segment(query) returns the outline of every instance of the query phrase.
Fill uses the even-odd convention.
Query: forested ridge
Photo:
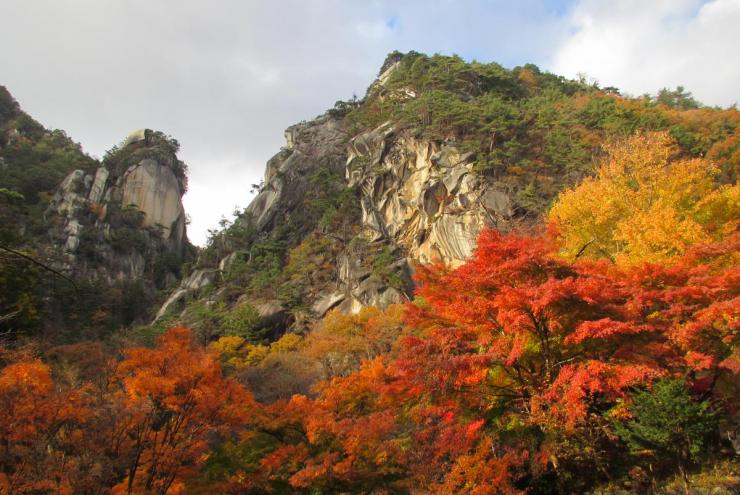
[[[0,254],[0,494],[353,493],[377,494],[736,493],[740,486],[737,457],[740,294],[739,111],[702,106],[683,87],[634,98],[584,79],[571,81],[528,65],[511,69],[452,57],[393,52],[363,98],[339,102],[317,121],[332,126],[331,147],[284,149],[268,165],[268,178],[291,179],[283,164],[294,154],[310,163],[307,191],[291,209],[266,222],[247,209],[214,233],[204,250],[159,261],[183,277],[181,287],[154,276],[159,294],[143,296],[141,287],[86,278],[68,265],[55,274],[53,240],[46,236],[48,203],[61,180],[75,169],[127,169],[132,153],[150,153],[152,148],[115,147],[101,165],[59,131],[47,131],[25,114],[5,91],[0,97],[0,243],[7,250]],[[386,180],[382,159],[336,152],[357,145],[356,136],[385,129],[391,123],[395,140],[433,147],[465,158],[467,173],[511,198],[507,220],[482,229],[470,259],[458,265],[415,260],[389,235],[373,241],[363,226],[369,211],[361,188],[347,181],[358,167]],[[337,259],[356,244],[365,258],[364,280],[407,296],[346,311],[338,304],[318,314],[316,302],[342,280]],[[176,158],[176,141],[158,133],[169,164],[184,184],[185,165]],[[134,245],[143,224],[135,210],[119,228]],[[451,188],[439,188],[427,204],[453,205]],[[157,303],[180,293],[180,298],[151,322]],[[266,324],[265,302],[281,307]],[[101,288],[93,298],[74,286]],[[61,332],[53,331],[62,300]]]

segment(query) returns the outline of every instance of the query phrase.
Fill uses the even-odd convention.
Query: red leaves
[[[554,246],[546,239],[486,232],[481,237],[474,258],[454,272],[434,268],[422,272],[422,283],[418,293],[429,306],[414,313],[413,324],[424,330],[424,336],[409,343],[400,363],[408,376],[441,377],[436,383],[486,390],[488,384],[482,371],[501,368],[508,379],[507,390],[532,398],[532,406],[540,410],[549,401],[572,423],[586,418],[591,398],[597,396],[602,400],[616,400],[626,388],[652,379],[683,363],[697,370],[737,370],[740,276],[728,251],[738,247],[732,236],[714,246],[698,246],[669,267],[649,264],[624,270],[602,262],[568,262],[553,256]]]
[[[740,267],[737,263],[740,244],[740,234],[735,232],[719,242],[695,247],[671,266],[647,265],[637,268],[629,274],[634,292],[633,305],[640,308],[646,316],[646,322],[663,333],[667,337],[677,353],[684,357],[684,366],[718,377],[722,373],[738,374],[740,370],[736,364],[739,356],[740,332]]]
[[[485,420],[480,419],[470,423],[467,427],[465,433],[466,437],[470,438],[476,435],[485,423]]]
[[[544,395],[544,399],[552,404],[552,408],[549,412],[564,420],[567,426],[571,428],[578,422],[587,419],[589,402],[597,396],[602,400],[613,402],[618,398],[622,397],[626,389],[637,384],[649,382],[663,374],[661,370],[641,365],[629,364],[613,364],[596,361],[588,361],[577,365],[566,365],[560,371],[557,378]]]
[[[491,231],[483,233],[473,260],[452,272],[441,267],[419,268],[421,284],[418,302],[407,305],[404,330],[398,329],[398,313],[390,319],[369,313],[355,317],[336,315],[325,323],[323,350],[337,343],[355,358],[381,355],[315,387],[316,398],[298,397],[260,409],[242,387],[222,375],[217,359],[192,343],[187,329],[175,328],[160,339],[155,349],[129,349],[111,373],[106,398],[95,404],[87,390],[57,392],[47,365],[29,358],[0,370],[0,434],[19,456],[30,452],[41,462],[53,464],[55,451],[39,440],[46,432],[63,424],[66,439],[84,439],[86,426],[105,413],[109,424],[98,425],[97,438],[105,438],[117,462],[126,469],[117,473],[118,491],[141,493],[185,489],[185,482],[200,469],[207,456],[208,439],[241,431],[242,437],[264,440],[260,457],[222,481],[233,491],[270,491],[273,487],[325,491],[515,494],[520,476],[537,477],[583,443],[602,439],[610,418],[625,419],[630,390],[664,375],[688,376],[696,392],[717,394],[719,377],[739,374],[740,280],[734,236],[716,245],[698,247],[667,267],[653,264],[623,269],[601,262],[569,262],[554,255],[554,247],[548,238],[504,235]],[[20,469],[0,478],[0,488],[31,479],[25,491],[71,490],[72,478],[59,475],[59,487],[28,469]],[[244,431],[256,419],[261,425],[250,434]],[[385,355],[396,335],[406,335]]]
[[[627,335],[635,334],[652,330],[649,326],[638,324],[634,322],[623,322],[615,321],[610,318],[604,318],[599,320],[582,322],[576,329],[576,330],[564,339],[564,344],[577,344],[589,339],[609,339],[613,337]]]

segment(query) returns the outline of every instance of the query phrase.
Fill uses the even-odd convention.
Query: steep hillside
[[[680,88],[638,98],[620,96],[616,89],[567,80],[528,66],[510,69],[448,57],[392,53],[362,100],[338,103],[324,115],[286,129],[286,144],[268,163],[257,197],[195,254],[187,242],[181,197],[186,185],[185,165],[177,158],[178,142],[150,129],[135,132],[97,163],[60,132],[43,130],[5,94],[0,152],[0,229],[0,493],[382,494],[545,495],[568,493],[728,495],[740,491],[740,331],[740,209],[738,111],[704,108]]]
[[[702,107],[682,90],[662,90],[658,98],[621,96],[618,90],[566,79],[541,71],[533,64],[508,70],[496,64],[467,63],[459,58],[392,53],[362,100],[340,101],[324,115],[285,130],[286,144],[268,163],[259,194],[235,221],[213,235],[189,277],[158,312],[159,329],[178,319],[204,331],[206,340],[224,331],[223,323],[234,310],[254,315],[248,325],[253,339],[275,338],[289,328],[299,332],[334,308],[353,313],[369,305],[382,307],[409,299],[414,289],[410,277],[414,264],[440,261],[454,268],[471,257],[479,231],[488,226],[504,231],[535,226],[557,193],[591,174],[604,153],[604,144],[640,131],[666,130],[678,142],[681,156],[710,158],[721,168],[720,182],[736,181],[740,154],[736,129],[740,123],[740,112]]]
[[[17,336],[39,333],[53,340],[64,341],[105,334],[123,325],[146,321],[150,305],[158,300],[158,291],[179,283],[181,265],[193,252],[185,233],[185,215],[181,201],[186,186],[185,165],[176,158],[178,143],[164,134],[147,130],[132,134],[120,147],[113,147],[101,163],[90,157],[62,131],[48,131],[26,114],[4,88],[0,88],[0,199],[2,206],[0,233],[0,316],[0,325],[6,334]]]

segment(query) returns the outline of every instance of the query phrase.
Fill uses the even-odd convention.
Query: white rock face
[[[400,65],[400,61],[396,61],[381,74],[379,76],[377,82],[382,86],[386,85],[391,75]]]
[[[153,324],[160,320],[168,311],[173,305],[177,303],[188,295],[189,291],[185,289],[180,288],[175,291],[165,302],[160,308],[157,313],[151,324]]]
[[[513,205],[508,195],[480,177],[473,170],[473,156],[469,153],[462,153],[453,146],[432,143],[395,131],[387,122],[374,130],[355,137],[350,145],[346,171],[349,185],[358,185],[362,192],[363,225],[373,233],[373,240],[388,239],[405,248],[410,258],[421,263],[428,263],[438,260],[454,267],[463,263],[472,255],[479,232],[485,227],[501,227],[512,219],[514,212]]]
[[[100,204],[105,191],[106,182],[109,176],[109,171],[103,167],[99,167],[97,170],[88,195],[88,200],[93,204]]]
[[[153,324],[160,320],[171,308],[177,307],[177,304],[191,294],[213,284],[218,279],[218,272],[214,269],[199,269],[194,271],[186,278],[181,281],[180,287],[174,291],[160,308],[152,322]]]
[[[199,269],[194,271],[191,275],[182,281],[181,287],[186,290],[193,291],[201,289],[214,283],[218,275],[217,271],[213,269]]]
[[[58,187],[49,207],[61,215],[72,215],[80,208],[85,205],[85,197],[79,193],[84,189],[85,175],[84,170],[77,170],[71,171]]]
[[[67,239],[65,245],[65,251],[69,253],[74,253],[77,249],[79,245],[80,239],[80,235],[82,231],[82,226],[77,220],[73,218],[68,223],[65,227],[64,231],[67,236]]]
[[[184,210],[181,201],[181,193],[179,184],[172,170],[166,166],[162,166],[152,159],[146,159],[128,169],[124,176],[122,191],[122,206],[134,205],[145,214],[144,221],[144,226],[161,226],[165,238],[175,239],[179,242],[183,238],[185,222]]]

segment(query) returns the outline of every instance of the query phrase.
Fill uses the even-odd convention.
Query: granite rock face
[[[50,238],[59,251],[59,259],[64,260],[59,268],[82,278],[103,280],[109,283],[122,280],[142,280],[154,291],[155,286],[161,288],[175,285],[179,277],[177,260],[181,260],[188,243],[186,235],[185,214],[181,199],[183,192],[182,181],[178,179],[166,159],[162,161],[149,157],[140,160],[123,171],[112,170],[104,165],[91,173],[80,170],[73,170],[57,188],[45,216],[51,221]],[[121,153],[128,153],[134,149],[147,152],[143,129],[139,140],[135,132],[122,144]],[[167,267],[160,267],[164,258],[174,261]]]
[[[327,114],[313,121],[292,126],[285,131],[286,146],[267,163],[263,189],[247,208],[258,230],[267,234],[297,210],[304,207],[304,200],[309,189],[315,186],[306,179],[322,165],[343,176],[346,175],[349,137],[341,119]],[[333,308],[355,313],[367,305],[385,306],[406,300],[412,291],[405,256],[400,252],[397,258],[397,268],[403,275],[404,287],[392,288],[373,277],[368,257],[353,251],[352,239],[345,239],[347,246],[336,260],[335,281],[329,286],[315,288],[316,296],[311,307],[314,316],[321,317]],[[358,225],[359,231],[355,237],[364,247],[365,251],[385,245],[387,240],[377,236],[368,236],[370,231]],[[378,154],[372,141],[367,146]],[[358,141],[353,141],[357,147],[363,145]],[[347,186],[354,186],[350,181]]]
[[[474,154],[460,151],[453,143],[436,142],[421,139],[410,129],[399,129],[392,121],[352,135],[344,118],[330,112],[312,121],[292,126],[285,131],[286,145],[267,162],[264,180],[260,191],[246,209],[247,217],[256,231],[256,239],[268,239],[287,224],[299,230],[294,234],[302,239],[310,235],[310,229],[303,231],[295,220],[304,209],[315,185],[309,178],[323,166],[344,178],[343,186],[354,191],[361,214],[355,224],[341,232],[320,232],[319,236],[339,240],[340,251],[332,254],[333,272],[330,279],[308,289],[307,309],[296,315],[295,325],[304,329],[296,320],[321,318],[333,309],[355,314],[367,306],[384,307],[409,300],[413,296],[412,265],[441,261],[453,268],[462,264],[472,255],[479,232],[486,227],[508,230],[517,215],[517,208],[503,187],[476,172]],[[249,253],[223,253],[219,263],[220,272],[225,273],[237,258],[248,259]],[[381,86],[395,66],[391,64],[375,84]],[[184,297],[180,290],[193,295],[198,292],[182,286],[172,297]],[[268,303],[276,308],[282,303],[275,298]],[[377,264],[382,254],[383,266]],[[253,304],[264,304],[254,299]],[[403,98],[414,97],[404,93]]]
[[[342,249],[333,260],[334,272],[331,281],[310,289],[309,312],[316,319],[334,309],[357,314],[365,306],[384,306],[409,300],[413,295],[412,264],[441,261],[451,266],[458,266],[471,256],[478,235],[485,226],[506,229],[515,216],[515,206],[504,190],[477,174],[473,167],[474,155],[460,151],[453,145],[422,140],[388,122],[374,129],[350,136],[342,118],[326,114],[313,121],[296,125],[285,131],[286,145],[267,163],[263,187],[246,210],[260,238],[267,238],[302,209],[313,185],[308,178],[322,165],[344,176],[345,186],[355,190],[361,217],[351,228],[349,236],[328,232],[323,235],[342,238]],[[228,253],[221,259],[220,268],[222,272],[236,260],[236,253]],[[387,259],[381,271],[376,264],[381,251]]]
[[[507,228],[515,214],[514,204],[506,193],[475,173],[472,153],[462,153],[453,146],[417,139],[409,132],[397,132],[389,122],[375,129],[359,135],[352,139],[349,146],[346,175],[349,185],[361,188],[362,225],[370,230],[374,239],[386,238],[404,249],[411,260],[422,263],[428,263],[439,260],[452,266],[459,266],[472,255],[478,234],[484,227]]]
[[[302,286],[300,308],[290,307],[291,299],[281,296],[278,286],[269,297],[263,294],[241,295],[254,305],[267,304],[278,314],[289,312],[294,318],[294,330],[301,331],[308,327],[301,322],[322,317],[332,310],[356,313],[366,306],[384,307],[409,300],[413,295],[412,266],[440,261],[452,267],[460,266],[473,254],[480,230],[490,227],[508,231],[521,213],[504,185],[476,171],[474,154],[461,150],[451,141],[434,141],[422,138],[414,129],[402,128],[390,120],[372,129],[358,129],[345,112],[355,103],[350,102],[313,120],[289,127],[285,132],[285,146],[268,161],[260,190],[235,225],[253,233],[251,240],[230,250],[222,250],[209,266],[226,275],[238,260],[241,267],[251,262],[253,244],[274,242],[287,247],[282,256],[310,237],[328,239],[330,275],[310,282],[309,288]],[[335,175],[356,203],[352,223],[341,228],[306,222],[305,211],[316,198],[314,176],[328,172]],[[410,88],[388,90],[388,83],[400,62],[389,58],[370,90],[388,98],[404,101],[417,97]],[[217,281],[209,297],[215,301],[226,287]],[[195,295],[199,291],[183,286],[173,296]],[[232,286],[229,291],[238,292],[239,288]],[[275,283],[286,283],[284,278]]]
[[[325,164],[335,171],[343,171],[345,133],[339,120],[326,115],[308,123],[303,123],[290,127],[285,131],[286,145],[283,149],[268,161],[265,174],[264,185],[259,193],[247,207],[247,211],[253,219],[257,228],[263,231],[269,231],[275,228],[282,215],[288,214],[301,207],[308,188],[312,186],[307,179],[311,172],[316,170],[319,164]]]
[[[161,165],[153,159],[144,159],[140,163],[129,168],[123,177],[122,192],[122,202],[124,206],[133,205],[144,213],[143,226],[148,227],[161,227],[165,238],[173,240],[176,245],[183,241],[185,230],[185,212],[181,201],[182,193],[177,180],[171,169]]]

